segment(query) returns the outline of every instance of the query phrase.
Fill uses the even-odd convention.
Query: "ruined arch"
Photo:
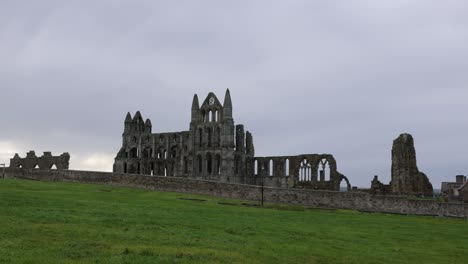
[[[341,190],[341,185],[344,180],[346,184],[346,189],[348,192],[351,191],[352,187],[347,177],[343,175],[340,175],[340,192]]]
[[[56,163],[55,165],[54,163],[50,165],[49,169],[53,170],[57,170],[57,168]]]
[[[331,179],[331,170],[330,163],[326,157],[322,157],[324,158],[321,158],[317,166],[317,170],[318,180],[322,182],[323,181],[330,181]]]
[[[299,181],[302,182],[311,182],[312,180],[312,168],[310,162],[306,159],[305,158],[301,161],[299,169]]]

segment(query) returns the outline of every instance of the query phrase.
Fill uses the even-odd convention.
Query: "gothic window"
[[[274,168],[273,164],[273,160],[270,159],[269,164],[269,176],[273,176],[273,172]]]
[[[219,122],[219,112],[220,111],[216,110],[215,115],[215,122]]]
[[[217,138],[217,142],[218,146],[221,146],[221,128],[219,127],[217,127],[217,136],[216,134]]]
[[[200,155],[197,156],[198,170],[199,174],[202,174],[203,169],[202,156]]]
[[[305,159],[300,163],[299,180],[300,181],[305,182],[309,182],[312,180],[311,175],[311,171],[312,173],[310,162],[306,159]]]
[[[318,165],[318,173],[319,181],[330,181],[330,168],[328,160],[326,158],[322,158],[324,159],[321,159]]]
[[[138,149],[135,147],[131,149],[130,152],[130,158],[138,158]]]
[[[212,174],[213,170],[212,165],[213,167],[213,163],[212,156],[209,152],[207,155],[206,161],[207,163],[207,172],[210,176]]]
[[[55,170],[57,170],[57,166],[55,164],[51,164],[53,165],[50,167],[50,169]]]
[[[187,174],[188,172],[188,158],[186,157],[185,156],[183,162],[184,174]]]
[[[285,164],[285,176],[289,176],[289,168],[290,164],[288,163],[290,163],[289,159],[286,159]]]
[[[127,173],[127,164],[128,163],[124,162],[123,167],[123,172],[126,173]]]
[[[163,153],[163,158],[166,159],[167,159],[167,150],[164,150]]]
[[[199,128],[199,146],[202,147],[203,141],[203,132],[202,128]]]
[[[213,122],[214,121],[213,118],[213,111],[209,111],[209,122]]]
[[[150,148],[145,148],[143,152],[143,158],[151,158],[152,154],[152,149]]]
[[[258,169],[258,160],[255,160],[254,165],[254,175],[258,175],[259,170]]]
[[[216,174],[220,175],[221,173],[221,158],[219,154],[217,155],[216,156]]]
[[[208,147],[211,147],[212,145],[212,132],[211,128],[207,128],[208,140]]]

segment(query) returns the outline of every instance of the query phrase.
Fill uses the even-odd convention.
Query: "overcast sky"
[[[140,110],[145,118],[152,119],[153,133],[187,130],[189,126],[191,101],[195,92],[203,99],[212,90],[223,100],[226,87],[231,89],[235,122],[243,124],[253,133],[257,156],[292,155],[307,153],[331,153],[337,158],[338,170],[347,176],[353,185],[369,187],[374,174],[378,174],[385,183],[390,180],[392,142],[402,132],[411,133],[415,139],[419,169],[428,175],[435,188],[440,188],[440,182],[451,180],[458,174],[468,174],[468,1],[435,0],[301,1],[114,1],[39,1],[1,0],[0,5],[0,163],[7,162],[17,152],[23,157],[28,150],[51,151],[58,155],[65,151],[71,153],[71,169],[111,170],[114,157],[120,147],[125,115]]]

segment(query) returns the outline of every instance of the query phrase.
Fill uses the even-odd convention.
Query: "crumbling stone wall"
[[[342,174],[337,171],[337,166],[335,158],[329,154],[302,154],[304,155],[292,156],[256,157],[248,160],[248,170],[247,174],[252,176],[247,179],[246,184],[261,185],[272,187],[295,188],[303,189],[326,190],[339,191],[341,182],[346,181],[348,191],[351,191],[351,186],[348,179]]]
[[[77,182],[139,188],[149,190],[187,193],[256,201],[261,201],[262,188],[259,186],[228,183],[217,181],[200,180],[177,177],[166,177],[84,171],[56,170],[32,170],[7,168],[6,176],[27,179],[51,181]],[[468,204],[458,203],[442,203],[432,200],[421,200],[409,199],[399,196],[384,196],[358,192],[343,192],[299,189],[266,187],[262,189],[266,202],[292,204],[318,208],[335,208],[350,209],[362,211],[420,215],[440,216],[468,218]]]
[[[413,137],[409,134],[401,134],[398,138],[394,140],[392,150],[392,173],[391,189],[392,193],[400,194],[433,196],[433,187],[426,175],[418,170],[416,158],[416,154]]]
[[[69,168],[70,155],[68,153],[64,153],[59,156],[52,156],[52,152],[44,152],[43,156],[37,157],[34,151],[29,151],[24,159],[22,158],[16,153],[12,159],[10,159],[10,167],[13,168],[36,169],[35,168],[44,170],[45,169],[52,169],[55,164],[56,169],[61,170],[65,170]]]

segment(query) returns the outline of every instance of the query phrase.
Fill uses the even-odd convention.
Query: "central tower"
[[[190,126],[190,131],[192,135],[194,160],[193,165],[193,173],[196,178],[211,180],[218,180],[223,179],[229,182],[233,175],[235,146],[234,139],[234,121],[232,115],[232,102],[229,89],[227,89],[223,105],[215,94],[210,92],[200,107],[199,103],[198,96],[194,95],[192,106],[192,114]]]

